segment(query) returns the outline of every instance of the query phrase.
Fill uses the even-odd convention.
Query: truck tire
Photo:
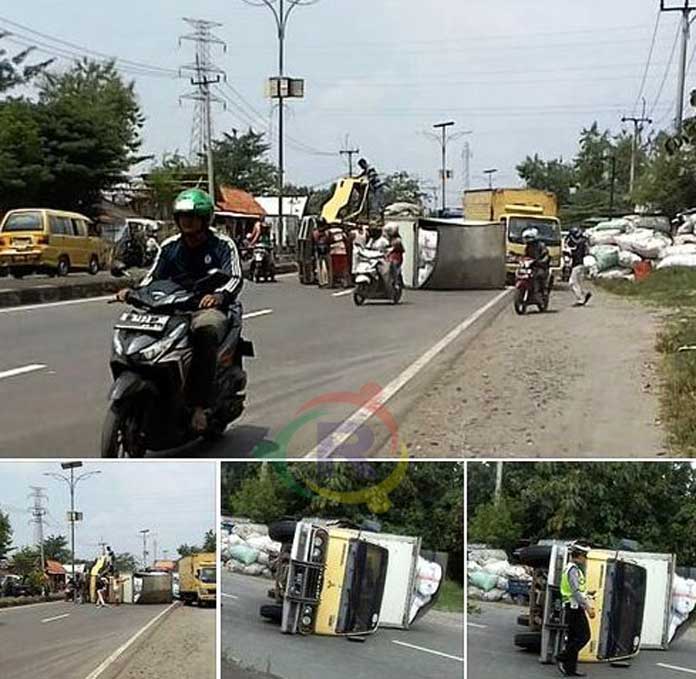
[[[525,633],[516,634],[514,638],[514,645],[527,651],[532,652],[539,653],[541,649],[541,632],[531,632]]]
[[[283,544],[293,543],[297,522],[298,521],[290,520],[280,520],[269,525],[269,537],[274,541]]]
[[[522,565],[539,568],[548,567],[551,555],[552,547],[548,545],[534,545],[522,548],[516,553],[517,561]]]
[[[517,624],[523,626],[529,627],[530,625],[530,618],[529,614],[523,614],[517,617]]]
[[[260,606],[260,616],[276,624],[280,625],[282,621],[282,614],[283,608],[282,604],[268,604]]]

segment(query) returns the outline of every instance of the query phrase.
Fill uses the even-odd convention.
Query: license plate
[[[122,315],[116,327],[120,329],[133,330],[140,330],[159,333],[163,332],[170,317],[163,315],[154,315],[135,312],[125,312]]]

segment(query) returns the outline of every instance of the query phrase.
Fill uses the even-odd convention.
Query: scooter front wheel
[[[136,431],[137,424],[133,415],[118,412],[110,407],[105,418],[102,430],[101,453],[101,458],[117,458],[124,459],[141,458],[145,456],[145,451],[135,447],[132,442],[130,433]]]
[[[354,304],[357,306],[361,306],[365,304],[366,298],[364,295],[357,291],[356,290],[353,294],[353,298]]]
[[[514,305],[515,312],[519,315],[525,315],[527,310],[527,292],[521,289],[517,289],[515,296]]]

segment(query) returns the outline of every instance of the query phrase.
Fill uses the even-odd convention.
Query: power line
[[[646,84],[649,71],[654,50],[662,13],[659,9],[656,16],[655,26],[644,71],[640,88],[633,109],[634,113],[641,98]]]
[[[672,66],[680,32],[678,28],[675,34],[669,59],[657,95],[648,115],[652,117],[659,102]]]

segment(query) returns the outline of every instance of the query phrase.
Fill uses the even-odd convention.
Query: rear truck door
[[[565,630],[562,600],[560,589],[562,575],[567,559],[567,547],[563,545],[553,545],[550,558],[544,605],[541,640],[540,663],[553,663],[561,648]]]

